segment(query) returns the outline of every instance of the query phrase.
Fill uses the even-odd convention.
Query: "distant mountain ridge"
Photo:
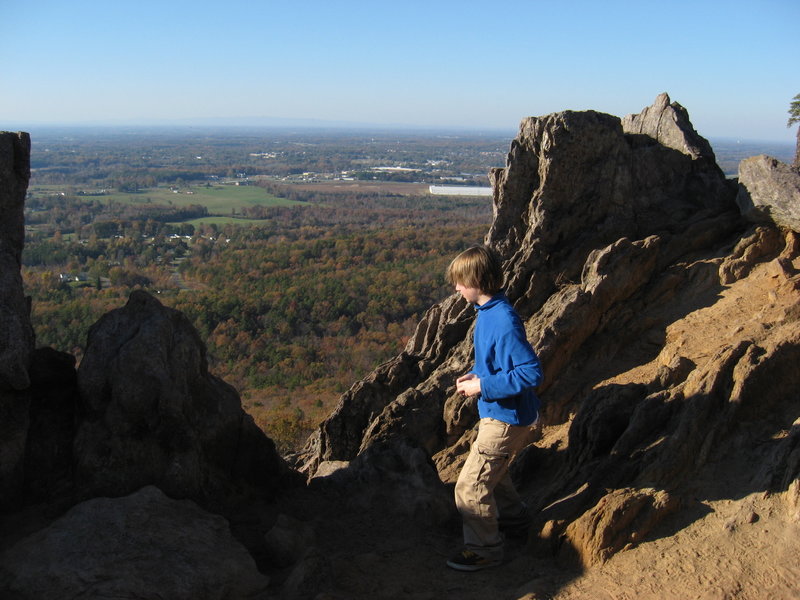
[[[166,119],[120,119],[86,120],[66,123],[60,122],[15,122],[3,124],[7,127],[24,130],[45,129],[78,130],[95,128],[100,129],[144,130],[219,129],[288,129],[367,132],[399,132],[448,133],[459,132],[471,134],[490,133],[494,134],[501,133],[513,138],[514,130],[510,128],[488,127],[476,128],[452,126],[419,125],[400,123],[378,123],[305,118],[261,117],[206,117],[200,118]]]

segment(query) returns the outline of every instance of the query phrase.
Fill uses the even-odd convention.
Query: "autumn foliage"
[[[28,293],[33,297],[33,319],[38,343],[81,356],[89,327],[105,312],[124,304],[131,289],[144,288],[189,317],[207,343],[210,371],[238,388],[245,407],[286,453],[292,450],[333,407],[339,395],[361,377],[402,350],[422,313],[451,292],[441,275],[452,256],[469,245],[480,242],[491,214],[488,198],[471,199],[338,194],[319,196],[296,195],[302,206],[249,209],[261,220],[259,225],[198,226],[192,236],[178,237],[174,225],[114,214],[105,237],[93,230],[89,238],[32,237],[26,248],[25,280]]]

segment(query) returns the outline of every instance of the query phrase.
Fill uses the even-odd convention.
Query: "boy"
[[[465,396],[478,396],[479,428],[455,487],[456,504],[463,521],[464,549],[446,562],[449,567],[464,571],[473,571],[501,564],[503,555],[503,538],[499,531],[498,519],[505,522],[526,522],[527,512],[511,481],[508,467],[515,454],[525,446],[529,438],[530,427],[538,418],[539,400],[534,389],[542,380],[542,370],[537,356],[528,341],[521,320],[501,289],[503,277],[499,259],[488,247],[476,246],[461,253],[448,266],[446,278],[464,298],[477,308],[477,320],[474,331],[475,366],[471,372],[457,379],[456,391]]]

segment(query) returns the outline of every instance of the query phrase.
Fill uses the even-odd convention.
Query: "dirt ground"
[[[332,547],[322,544],[326,575],[334,580],[334,587],[309,596],[318,600],[384,598],[484,600],[488,599],[553,600],[700,599],[784,600],[800,598],[800,565],[797,558],[800,547],[800,521],[788,517],[782,498],[755,494],[743,498],[703,502],[661,528],[650,541],[616,555],[603,565],[581,572],[563,569],[551,559],[531,556],[523,539],[508,539],[506,562],[497,568],[473,573],[458,572],[445,567],[446,558],[459,549],[460,532],[456,524],[446,530],[424,530],[402,520],[364,519],[365,514],[342,515],[318,524],[319,539],[336,540]]]

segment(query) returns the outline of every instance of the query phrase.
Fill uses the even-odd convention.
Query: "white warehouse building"
[[[430,185],[429,190],[430,194],[456,196],[492,196],[492,187],[462,186]]]

